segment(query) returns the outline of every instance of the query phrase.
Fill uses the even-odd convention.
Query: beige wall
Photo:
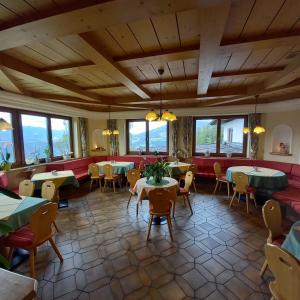
[[[261,146],[261,151],[263,152],[263,156],[265,160],[272,160],[276,161],[296,163],[300,163],[300,111],[298,111],[267,113],[263,115],[262,122],[266,129],[266,132],[264,138],[264,142]],[[274,155],[270,154],[272,147],[272,131],[274,127],[281,124],[284,124],[290,126],[293,132],[293,137],[291,150],[292,156],[284,156]]]

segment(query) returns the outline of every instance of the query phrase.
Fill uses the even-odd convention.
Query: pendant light
[[[164,70],[165,69],[161,68],[157,70],[160,76],[160,110],[159,114],[156,113],[153,108],[150,112],[148,112],[145,118],[148,121],[172,121],[170,122],[177,120],[177,118],[175,114],[171,112],[170,112],[166,109],[163,113],[162,110],[162,75],[164,74]]]
[[[262,133],[265,133],[266,129],[263,126],[259,125],[255,125],[257,126],[253,129],[253,133],[258,134],[258,135]],[[258,115],[257,114],[257,107],[258,99],[259,95],[256,95],[255,98],[255,105],[254,116]],[[250,128],[248,127],[244,127],[243,129],[243,133],[246,134],[250,133]]]
[[[13,130],[13,129],[10,123],[8,123],[5,119],[1,118],[0,119],[0,131],[4,131]]]
[[[110,123],[111,125],[110,118],[110,105],[109,108],[109,115],[108,124],[108,128],[107,128],[102,131],[102,135],[107,136],[114,135],[118,135],[120,134],[118,129],[113,129],[115,130],[110,129]]]

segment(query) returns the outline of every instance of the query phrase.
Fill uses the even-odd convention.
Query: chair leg
[[[241,194],[239,192],[238,199],[238,204],[240,204],[240,200]]]
[[[114,194],[116,192],[115,185],[115,181],[113,181],[113,188]]]
[[[147,241],[149,240],[150,233],[153,220],[153,215],[150,215],[150,219],[148,224],[148,228]]]
[[[193,181],[193,185],[195,193],[197,193],[196,184],[194,179]]]
[[[257,210],[257,207],[256,198],[254,194],[252,196],[254,197],[252,198],[254,202],[255,207]]]
[[[176,204],[176,200],[174,200],[173,203],[173,210],[172,215],[174,219],[175,217],[175,210]]]
[[[216,194],[217,189],[219,184],[219,182],[217,179],[216,182],[215,188],[213,194]]]
[[[228,180],[227,185],[228,200],[229,198],[230,200],[230,184]]]
[[[266,270],[268,265],[268,264],[266,259],[261,269],[260,274],[259,272],[260,277],[264,277],[263,276]]]
[[[29,263],[30,261],[30,268],[31,276],[32,278],[36,278],[35,267],[35,260],[34,249],[31,249],[30,252]]]
[[[137,200],[136,209],[136,216],[138,216],[139,206],[139,202]]]
[[[188,196],[185,197],[185,198],[189,206],[191,213],[192,216],[193,214],[193,212],[191,204]]]
[[[172,226],[171,220],[170,216],[167,216],[167,218],[168,228],[171,240],[173,241]]]
[[[100,192],[102,191],[102,187],[101,178],[99,178],[99,182],[98,180],[99,184]]]
[[[132,196],[131,192],[130,194],[127,205],[127,209],[128,209]]]
[[[60,252],[57,247],[55,243],[51,237],[50,236],[49,241],[50,243],[56,253],[59,258],[62,264],[63,261],[63,258],[60,253]]]
[[[221,189],[223,183],[224,182],[220,181],[219,187],[219,191],[220,193]]]
[[[229,207],[231,207],[234,199],[236,196],[236,191],[234,191],[234,193],[229,205]]]
[[[7,259],[10,263],[12,260],[13,255],[15,248],[11,247],[9,250],[8,256]]]
[[[55,221],[54,220],[53,224],[55,228],[57,233],[59,232],[59,229]]]
[[[93,183],[93,179],[91,179],[90,182],[90,191],[92,191]]]
[[[249,212],[249,196],[247,192],[246,194],[246,207],[247,215]]]

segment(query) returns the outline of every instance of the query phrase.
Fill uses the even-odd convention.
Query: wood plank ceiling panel
[[[141,48],[142,48],[143,52],[148,52],[157,51],[161,50],[161,48],[157,37],[153,26],[149,18],[148,19],[135,21],[128,24],[128,26]]]
[[[256,0],[255,4],[247,21],[240,36],[242,38],[248,38],[252,36],[263,35],[266,31],[273,20],[279,12],[284,4],[284,0]]]
[[[142,49],[137,40],[130,29],[127,24],[119,24],[117,25],[108,27],[107,30],[112,36],[115,40],[125,52],[127,55],[130,54],[138,54],[143,52]]]
[[[51,0],[26,0],[27,3],[32,7],[39,12],[45,12],[49,10],[56,9],[54,8],[58,7],[58,6],[55,1]]]
[[[185,74],[187,77],[192,76],[196,76],[198,73],[198,65],[199,61],[198,58],[194,58],[190,59],[187,59],[183,61],[184,64]]]
[[[228,63],[225,68],[225,71],[235,71],[240,70],[242,66],[245,62],[251,53],[250,49],[249,51],[234,52],[230,57]]]
[[[19,16],[12,11],[6,8],[6,7],[1,4],[0,5],[0,24],[6,23],[10,22],[19,18]]]
[[[151,18],[153,24],[160,43],[162,49],[179,48],[180,46],[180,41],[178,32],[178,28],[176,16],[175,14],[167,14],[169,15],[165,15]]]
[[[180,46],[183,47],[188,46],[195,45],[199,44],[200,36],[200,28],[199,11],[197,10],[190,10],[181,12],[176,13],[177,17],[178,28],[180,40]]]
[[[30,5],[25,1],[21,0],[0,0],[0,4],[16,14],[17,15],[21,17],[27,17],[32,15],[36,13],[38,11]]]
[[[143,64],[145,65],[140,65],[138,68],[143,74],[147,80],[158,79],[159,77],[158,72],[157,74],[157,70],[155,70],[151,64]]]
[[[258,49],[260,50],[255,50],[251,52],[247,59],[244,63],[241,68],[241,70],[249,69],[253,69],[256,68],[271,51],[273,49]]]
[[[159,68],[163,68],[164,70],[164,72],[162,76],[162,79],[171,79],[172,77],[171,71],[169,66],[168,63],[162,62],[164,63],[155,62],[151,64],[153,65],[152,66],[155,71],[156,71],[157,75],[157,79],[161,78],[160,77],[158,71]]]

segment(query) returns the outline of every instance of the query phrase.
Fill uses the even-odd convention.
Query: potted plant
[[[159,185],[160,184],[163,182],[163,177],[168,174],[168,164],[169,163],[158,160],[153,164],[149,165],[148,165],[145,170],[144,174],[147,179],[148,182],[152,176],[153,179],[155,184]]]
[[[11,168],[11,162],[9,162],[11,155],[12,154],[8,151],[8,147],[6,145],[4,152],[2,148],[0,148],[0,152],[1,158],[2,161],[0,165],[0,169],[4,171],[9,171]]]
[[[48,147],[44,149],[44,154],[45,152],[46,158],[45,159],[46,163],[49,163],[51,160],[51,151],[49,147]]]

